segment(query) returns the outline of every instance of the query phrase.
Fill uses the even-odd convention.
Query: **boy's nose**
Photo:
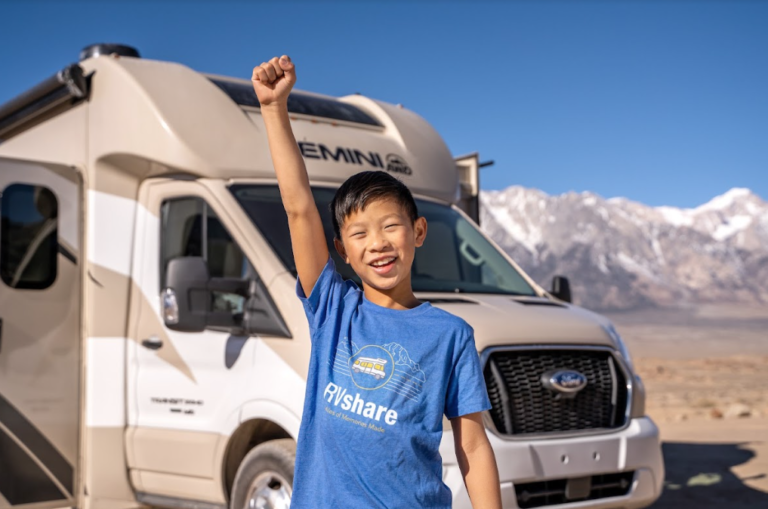
[[[390,247],[390,243],[384,236],[380,235],[374,235],[369,236],[370,239],[369,250],[374,251],[380,251]]]

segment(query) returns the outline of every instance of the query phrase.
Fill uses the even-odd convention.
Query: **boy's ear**
[[[337,251],[337,252],[340,256],[345,262],[345,263],[349,264],[349,260],[346,254],[346,251],[342,242],[342,241],[337,238],[334,238],[334,245]]]
[[[421,247],[425,240],[427,233],[427,220],[423,217],[418,217],[414,223],[415,245],[417,247]]]

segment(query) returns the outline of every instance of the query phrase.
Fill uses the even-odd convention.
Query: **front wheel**
[[[289,509],[291,500],[296,444],[292,439],[280,439],[266,442],[252,449],[245,457],[239,467],[234,480],[230,505],[231,509]]]

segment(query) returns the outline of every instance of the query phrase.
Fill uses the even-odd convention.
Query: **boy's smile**
[[[372,302],[386,307],[401,308],[409,308],[418,305],[411,288],[411,270],[416,248],[422,245],[426,236],[426,219],[418,218],[413,224],[404,209],[396,200],[385,198],[370,201],[364,209],[353,212],[346,218],[340,230],[341,242],[336,239],[336,247],[342,257],[362,280],[365,296]]]
[[[398,257],[392,256],[389,256],[376,259],[370,263],[376,273],[380,275],[386,275],[394,265],[394,264]]]

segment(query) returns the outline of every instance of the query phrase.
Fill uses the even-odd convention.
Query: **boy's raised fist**
[[[279,57],[275,57],[268,61],[261,64],[253,69],[252,81],[256,95],[262,107],[280,103],[287,104],[287,100],[289,93],[296,81],[295,66],[287,55]]]

